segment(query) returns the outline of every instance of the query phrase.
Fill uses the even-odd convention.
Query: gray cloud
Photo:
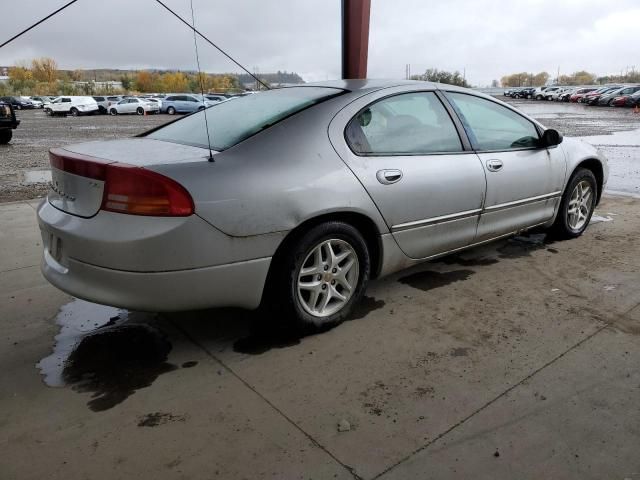
[[[466,70],[468,79],[475,84],[486,84],[502,75],[523,70],[556,72],[559,65],[564,74],[582,68],[601,74],[614,73],[633,65],[637,52],[634,40],[640,20],[640,6],[636,0],[619,0],[614,4],[601,0],[531,0],[527,1],[451,0],[444,2],[426,2],[422,0],[372,0],[369,77],[401,78],[406,64],[411,62],[413,74],[431,67]],[[67,10],[0,51],[0,65],[41,56],[52,56],[64,68],[196,68],[191,32],[152,0],[80,0]],[[321,80],[340,76],[340,0],[282,0],[269,2],[252,0],[194,0],[197,27],[251,70],[266,71],[285,70],[298,72],[307,80]],[[12,24],[4,24],[0,40],[10,36],[65,2],[61,1],[27,0],[0,0],[0,10],[14,12]],[[236,67],[209,46],[200,43],[202,69],[209,71],[239,71]],[[167,0],[167,4],[185,18],[190,18],[189,0]]]

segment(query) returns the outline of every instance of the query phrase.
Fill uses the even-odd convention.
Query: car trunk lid
[[[94,216],[101,209],[138,215],[179,216],[191,214],[193,210],[192,199],[184,188],[172,180],[145,168],[151,165],[204,161],[208,158],[208,151],[201,148],[148,139],[128,139],[112,141],[90,142],[50,150],[52,177],[48,200],[54,207],[70,214],[86,218]]]

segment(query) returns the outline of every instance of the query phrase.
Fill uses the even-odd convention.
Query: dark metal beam
[[[369,38],[370,8],[371,0],[342,0],[342,78],[363,79],[367,77],[368,48]]]

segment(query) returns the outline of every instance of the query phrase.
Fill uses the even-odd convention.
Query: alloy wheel
[[[582,229],[587,221],[591,212],[593,196],[593,191],[591,186],[588,181],[583,180],[577,184],[572,193],[568,204],[567,213],[567,223],[570,228],[577,231]]]
[[[349,301],[357,288],[359,277],[359,265],[358,256],[352,245],[342,239],[330,239],[324,241],[312,248],[301,265],[297,275],[296,288],[299,302],[305,311],[312,316],[321,318],[331,316],[343,308]]]

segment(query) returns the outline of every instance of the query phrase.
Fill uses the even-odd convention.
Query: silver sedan
[[[226,306],[249,308],[270,307],[303,327],[324,327],[344,321],[363,294],[369,281],[421,262],[536,227],[546,227],[559,237],[572,238],[584,233],[609,175],[606,159],[589,144],[561,136],[503,102],[473,91],[441,84],[404,81],[361,81],[349,80],[272,90],[224,102],[131,139],[85,143],[50,150],[53,182],[47,199],[39,206],[38,217],[44,243],[42,270],[49,282],[74,296],[104,304],[149,311],[171,311]]]

